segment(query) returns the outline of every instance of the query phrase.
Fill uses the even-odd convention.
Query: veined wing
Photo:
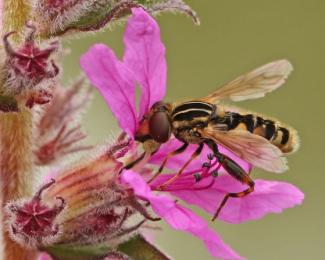
[[[280,149],[272,144],[264,138],[250,133],[250,132],[242,130],[219,131],[210,126],[201,130],[201,135],[206,138],[212,139],[218,144],[223,146],[231,151],[239,157],[255,166],[271,172],[281,173],[288,169],[286,162],[286,159],[282,156],[283,154]]]
[[[279,60],[267,64],[256,69],[241,76],[230,82],[218,89],[213,93],[208,96],[201,99],[203,101],[211,103],[216,103],[224,99],[229,99],[233,101],[242,101],[242,100],[258,98],[265,96],[265,94],[274,90],[281,86],[285,81],[285,80],[293,69],[293,68],[290,62],[286,60]]]

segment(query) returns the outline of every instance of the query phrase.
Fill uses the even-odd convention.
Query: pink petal
[[[56,170],[53,170],[49,172],[44,176],[43,176],[42,180],[44,181],[41,183],[45,184],[48,183],[53,179],[55,180],[60,172],[57,168]]]
[[[208,227],[206,221],[196,215],[190,210],[175,203],[173,199],[165,195],[156,195],[152,193],[150,188],[141,176],[131,171],[124,171],[122,177],[122,181],[130,185],[137,196],[150,202],[154,211],[176,230],[180,230],[191,234],[202,240],[210,253],[214,258],[233,259],[242,259],[239,255],[230,248],[230,246],[226,245],[216,233]]]
[[[51,256],[44,252],[42,253],[38,256],[38,260],[52,260],[52,257]]]
[[[299,189],[291,184],[283,182],[259,180],[255,180],[255,191],[247,196],[240,198],[230,198],[220,214],[219,219],[231,223],[239,223],[247,221],[259,219],[269,213],[281,213],[284,209],[293,207],[302,203],[304,195]],[[213,215],[216,211],[226,193],[229,192],[239,192],[247,188],[247,186],[243,185],[228,175],[218,176],[212,188],[207,189],[197,190],[193,189],[172,191],[172,194],[190,204],[198,206],[207,212]]]
[[[167,69],[165,57],[165,48],[160,38],[160,30],[156,21],[140,7],[132,9],[133,16],[129,19],[124,36],[125,50],[125,54],[123,59],[125,62],[132,70],[135,74],[140,84],[141,89],[140,112],[140,119],[147,112],[155,102],[162,100],[165,95],[166,85],[166,79]]]
[[[172,138],[170,141],[162,145],[159,149],[150,159],[150,163],[157,165],[160,165],[163,160],[169,152],[173,151],[182,146],[181,142],[175,138]],[[166,165],[167,168],[175,170],[179,170],[183,165],[191,156],[197,147],[197,145],[191,144],[184,152],[169,159]],[[207,155],[213,152],[206,146],[205,146],[199,157],[190,163],[190,165],[185,169],[192,170],[201,168],[203,163],[208,161]],[[228,156],[240,165],[246,172],[250,172],[251,168],[251,165],[245,161],[241,159],[228,150],[224,148],[220,145],[218,145],[220,152]]]
[[[137,120],[137,116],[135,101],[135,83],[132,72],[120,61],[118,60],[113,51],[103,44],[96,44],[88,50],[81,58],[80,63],[82,68],[87,75],[92,84],[98,89],[115,116],[121,128],[131,135],[133,135],[138,124]]]

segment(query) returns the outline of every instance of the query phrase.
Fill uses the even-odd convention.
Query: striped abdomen
[[[254,134],[261,136],[265,138],[280,149],[283,153],[288,153],[292,152],[296,150],[298,144],[297,135],[296,131],[290,127],[284,126],[281,123],[252,114],[240,115],[242,114],[231,112],[226,112],[223,118],[222,123],[223,124],[227,125],[228,130],[239,129],[243,129],[248,131]],[[221,123],[219,119],[218,121]]]
[[[247,114],[243,115],[235,112],[225,112],[223,108],[209,103],[198,101],[189,101],[176,106],[172,111],[171,116],[174,132],[174,134],[178,134],[185,129],[191,129],[196,127],[200,127],[202,128],[206,126],[210,123],[212,123],[221,131],[227,131],[237,129],[243,129],[248,131],[251,133],[264,137],[280,149],[284,153],[294,152],[298,146],[298,139],[296,131],[290,127],[284,126],[280,123],[269,119],[266,119],[254,114]]]

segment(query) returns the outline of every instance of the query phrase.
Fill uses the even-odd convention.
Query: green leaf
[[[52,255],[60,259],[60,260],[79,259],[81,260],[86,259],[90,259],[93,257],[99,257],[103,256],[113,249],[110,248],[110,247],[105,244],[99,244],[95,245],[84,245],[80,246],[70,245],[54,245],[44,248],[43,250],[48,252]]]
[[[158,249],[143,238],[141,235],[137,235],[128,241],[122,244],[118,247],[118,250],[122,252],[131,257],[131,259],[136,260],[167,260],[171,259],[164,254]]]
[[[109,247],[107,243],[96,245],[85,245],[81,246],[65,245],[53,245],[42,249],[48,252],[53,256],[61,260],[71,260],[76,259],[81,260],[100,259],[111,252],[116,252],[114,248]],[[133,260],[169,260],[170,258],[168,257],[153,245],[147,241],[140,235],[136,235],[136,236],[121,244],[116,249],[128,256]]]
[[[18,106],[17,100],[12,96],[0,95],[0,111],[7,112],[17,112],[19,111]]]

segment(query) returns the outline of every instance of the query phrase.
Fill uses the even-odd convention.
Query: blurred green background
[[[295,184],[305,192],[306,197],[302,206],[287,210],[279,215],[270,215],[258,221],[237,225],[231,225],[220,222],[210,223],[225,241],[241,254],[251,260],[284,259],[304,260],[309,259],[325,259],[324,190],[325,176],[323,166],[324,143],[323,128],[325,124],[324,119],[325,71],[325,0],[278,0],[272,1],[250,0],[240,1],[236,0],[193,0],[187,2],[196,10],[201,19],[201,26],[194,26],[191,20],[182,15],[164,14],[158,18],[162,33],[162,38],[167,48],[168,70],[168,83],[167,100],[175,100],[190,97],[201,97],[211,92],[220,85],[253,68],[276,59],[287,58],[293,63],[295,69],[286,84],[278,90],[264,98],[240,103],[242,107],[276,117],[298,129],[302,142],[300,151],[289,157],[290,170],[281,176],[256,170],[252,174],[256,178],[267,178],[285,181]],[[79,39],[67,40],[65,45],[71,49],[71,53],[65,60],[64,82],[68,84],[76,75],[80,75],[79,56],[95,42],[105,42],[121,56],[123,52],[122,37],[125,25],[118,25],[109,30]],[[158,244],[176,259],[194,260],[201,259],[211,259],[201,242],[188,235],[174,231],[164,226],[165,231],[156,236]],[[92,143],[99,143],[107,139],[111,133],[116,133],[118,129],[116,122],[100,96],[96,93],[95,99],[85,118],[85,127]]]

